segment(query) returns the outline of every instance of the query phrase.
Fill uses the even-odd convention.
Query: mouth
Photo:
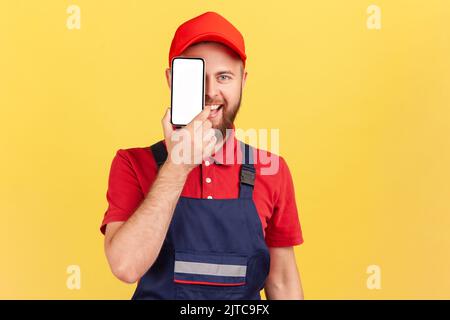
[[[211,118],[215,118],[222,109],[223,105],[224,104],[207,104],[205,105],[211,106],[211,111],[208,118],[211,119]]]

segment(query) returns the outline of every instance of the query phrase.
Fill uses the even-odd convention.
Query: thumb
[[[167,108],[164,116],[161,122],[162,122],[162,124],[165,138],[166,137],[170,137],[173,131],[173,129],[172,125],[170,121],[171,111],[170,113],[170,108],[171,107]]]

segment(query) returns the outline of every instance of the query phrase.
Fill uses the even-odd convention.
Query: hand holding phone
[[[211,111],[211,106],[205,106],[205,108],[189,123],[180,131],[174,129],[171,123],[169,110],[167,110],[162,120],[165,141],[168,154],[168,162],[175,163],[179,165],[178,167],[184,171],[188,172],[213,154],[215,150],[217,139],[215,135],[215,131],[212,127],[212,123],[207,119]],[[173,161],[172,154],[175,145],[179,143],[179,139],[173,139],[173,135],[183,131],[183,137],[189,136],[191,138],[187,144],[181,142],[181,155],[185,155],[189,158],[182,158],[180,163],[180,157]],[[178,150],[175,154],[175,157],[181,156],[179,147]],[[200,135],[194,132],[200,132]],[[185,148],[189,148],[188,152]]]

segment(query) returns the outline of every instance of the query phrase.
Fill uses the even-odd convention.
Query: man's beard
[[[239,99],[235,106],[233,107],[222,108],[222,119],[218,126],[214,126],[213,128],[218,130],[220,132],[216,132],[216,135],[217,141],[221,141],[224,137],[226,141],[226,135],[227,129],[232,129],[234,121],[240,108],[242,96],[242,89],[241,87]]]

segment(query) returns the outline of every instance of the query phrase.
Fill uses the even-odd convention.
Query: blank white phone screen
[[[197,115],[203,110],[204,96],[204,61],[201,59],[174,58],[172,66],[172,100],[171,104],[172,119],[172,123],[176,125],[186,125]]]

